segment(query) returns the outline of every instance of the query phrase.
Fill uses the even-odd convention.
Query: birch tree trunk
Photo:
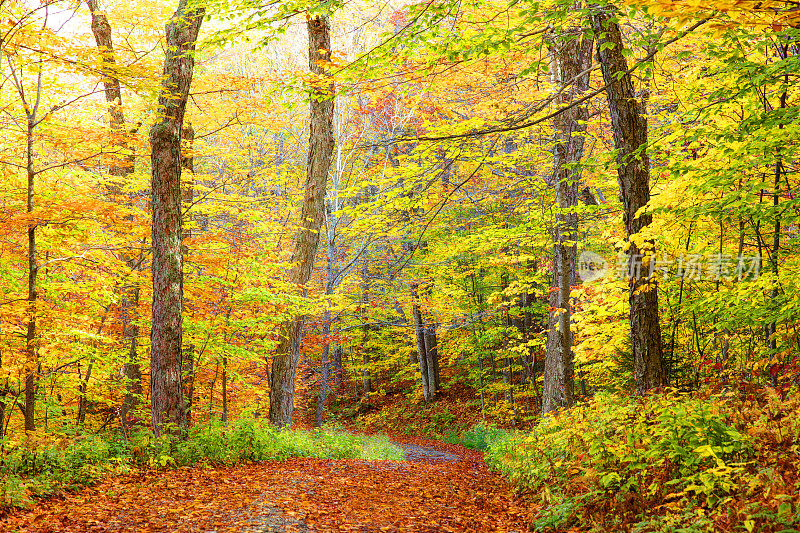
[[[647,122],[636,96],[631,75],[628,71],[620,29],[612,10],[600,9],[592,15],[592,24],[597,40],[597,50],[606,89],[606,93],[611,115],[614,145],[617,151],[618,179],[623,206],[623,219],[629,243],[628,254],[630,317],[630,332],[632,344],[636,393],[641,395],[647,390],[665,385],[665,377],[662,358],[662,346],[658,310],[658,298],[656,281],[647,279],[647,266],[655,253],[653,241],[647,241],[645,250],[632,238],[652,222],[652,215],[645,213],[637,216],[637,212],[650,201],[649,182],[650,164],[647,152]]]
[[[181,137],[186,105],[193,74],[195,44],[205,12],[204,8],[189,6],[189,0],[180,0],[178,8],[166,27],[166,52],[161,93],[159,97],[159,119],[150,129],[152,173],[152,207],[153,211],[152,244],[153,299],[151,341],[151,402],[153,431],[157,437],[166,431],[179,434],[185,431],[185,406],[182,393],[181,372],[182,328],[182,285],[181,154]]]
[[[584,149],[584,136],[588,114],[587,106],[579,105],[566,110],[554,119],[557,141],[554,148],[554,179],[558,211],[556,216],[555,239],[553,250],[553,280],[549,300],[550,312],[546,351],[542,405],[542,412],[546,413],[571,406],[574,398],[574,366],[572,350],[570,287],[575,283],[576,255],[578,232],[578,218],[575,210],[579,200],[580,169],[576,166],[580,163]],[[556,101],[560,105],[568,105],[587,90],[590,76],[589,72],[592,62],[592,38],[580,37],[583,31],[576,28],[552,38],[551,49],[556,80],[562,90]]]
[[[310,277],[319,241],[319,236],[324,217],[324,201],[328,176],[335,147],[333,128],[334,101],[333,97],[334,87],[328,71],[321,62],[328,60],[331,48],[330,39],[330,19],[326,16],[318,16],[307,20],[309,66],[315,77],[314,86],[311,93],[310,112],[310,135],[304,198],[301,212],[300,225],[291,259],[292,266],[289,273],[289,281],[299,287],[305,286]],[[272,380],[270,394],[270,423],[277,427],[290,427],[294,403],[295,379],[299,353],[299,341],[303,320],[301,316],[281,325],[281,337],[272,365]]]

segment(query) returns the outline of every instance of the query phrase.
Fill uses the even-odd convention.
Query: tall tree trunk
[[[195,131],[189,122],[182,130],[181,169],[182,205],[187,205],[187,212],[191,207],[193,201],[194,183],[193,146]],[[183,389],[185,406],[184,410],[185,426],[188,429],[191,425],[194,385],[194,356],[195,346],[191,342],[183,348],[181,365]],[[188,225],[183,225],[181,239],[181,250],[183,258],[187,258],[189,254],[188,240],[192,235]],[[181,277],[181,294],[184,295],[184,273],[182,268]],[[186,315],[187,301],[183,297],[182,302],[182,313]]]
[[[337,274],[335,266],[336,252],[336,234],[338,203],[338,194],[340,170],[340,166],[337,161],[337,165],[326,210],[327,245],[326,256],[326,274],[325,295],[332,295],[337,281]],[[323,331],[323,350],[319,391],[316,408],[315,421],[316,427],[320,427],[323,421],[324,409],[330,382],[331,354],[331,344],[330,340],[332,315],[330,309],[326,309],[324,314]],[[338,161],[342,146],[337,146],[337,159]]]
[[[180,0],[179,6],[166,28],[166,52],[161,93],[159,99],[159,119],[150,129],[152,173],[152,207],[153,211],[152,244],[153,297],[151,343],[151,403],[153,432],[159,437],[168,425],[168,431],[182,435],[186,429],[181,379],[182,319],[181,182],[181,138],[184,115],[193,73],[195,44],[205,12],[205,8],[188,6],[189,0]]]
[[[335,147],[333,128],[334,102],[333,98],[334,86],[329,73],[322,63],[328,60],[331,51],[330,36],[330,22],[328,16],[318,16],[307,20],[309,66],[315,77],[310,104],[310,136],[304,199],[301,211],[300,225],[291,259],[292,266],[288,276],[290,282],[302,288],[309,280],[318,245],[320,229],[324,218],[324,202],[327,180]],[[295,378],[298,360],[300,334],[302,327],[302,317],[298,317],[281,326],[281,337],[272,365],[272,381],[270,393],[270,423],[277,427],[290,426],[294,403]]]
[[[779,268],[781,221],[780,203],[781,187],[781,176],[783,169],[783,152],[779,146],[776,150],[776,159],[774,171],[773,200],[773,210],[775,218],[773,234],[771,265],[774,277],[771,295],[774,303],[779,306],[776,301],[780,293],[779,288]],[[771,353],[770,360],[776,357],[777,346],[777,323],[774,319],[764,327],[767,346]],[[777,46],[778,56],[784,61],[788,58],[789,50],[789,44],[780,42]],[[779,98],[779,109],[785,109],[788,104],[788,94],[784,88]],[[789,86],[789,76],[787,73],[784,78],[784,87]],[[777,386],[776,376],[771,374],[772,385]],[[784,125],[779,123],[779,129],[783,129]]]
[[[37,383],[37,375],[39,371],[38,353],[36,348],[38,291],[37,284],[38,269],[36,244],[36,234],[37,222],[32,216],[27,228],[28,291],[26,312],[27,316],[26,339],[25,388],[24,422],[26,431],[35,430],[35,407]],[[20,78],[18,78],[10,57],[7,57],[11,74],[11,80],[23,105],[26,116],[26,175],[27,179],[26,196],[26,213],[32,213],[35,189],[35,178],[37,174],[34,167],[34,139],[35,129],[41,121],[38,117],[38,111],[41,99],[42,71],[40,67],[37,77],[35,100],[30,101]]]
[[[658,312],[658,295],[655,279],[648,280],[647,264],[655,257],[654,242],[648,242],[646,250],[639,247],[631,237],[639,233],[652,222],[652,215],[645,213],[637,216],[637,212],[647,204],[650,198],[649,187],[650,165],[647,149],[648,126],[637,99],[625,56],[621,33],[613,11],[608,8],[599,8],[592,16],[592,26],[597,39],[597,50],[602,70],[611,117],[614,145],[617,151],[618,179],[623,206],[623,219],[628,239],[628,269],[629,277],[630,327],[634,365],[634,376],[637,394],[642,394],[650,389],[663,386],[666,382],[663,366],[662,344]]]
[[[546,350],[542,412],[546,413],[571,406],[574,399],[574,365],[572,347],[570,288],[575,282],[576,256],[578,233],[578,217],[575,209],[579,202],[580,170],[579,165],[583,155],[586,126],[588,111],[586,106],[580,105],[566,110],[554,119],[557,141],[554,148],[554,179],[558,209],[553,250],[553,275],[552,290],[549,294],[550,313]],[[581,37],[583,30],[576,28],[552,38],[551,49],[556,80],[563,89],[556,101],[561,105],[568,105],[588,89],[592,59],[592,38]]]
[[[228,418],[228,405],[227,382],[227,374],[228,360],[227,353],[224,353],[222,360],[222,377],[221,375],[222,383],[221,382],[222,390],[221,392],[222,396],[222,408],[221,421],[223,426],[227,426]]]
[[[91,29],[102,59],[101,67],[111,133],[112,145],[117,152],[109,166],[109,173],[112,178],[110,192],[116,195],[120,194],[125,178],[134,172],[135,159],[126,139],[126,126],[122,101],[121,86],[117,75],[115,55],[110,24],[105,14],[99,9],[96,0],[85,0],[91,12]],[[138,283],[129,283],[121,288],[120,303],[122,330],[122,343],[127,349],[127,360],[123,367],[126,391],[120,414],[124,427],[129,430],[130,424],[128,413],[138,405],[142,394],[141,370],[137,355],[137,341],[140,329],[136,321],[140,290]],[[140,257],[129,252],[123,254],[121,258],[132,273],[139,269]],[[132,214],[125,219],[132,221]],[[128,202],[132,203],[133,199],[129,197]]]
[[[112,145],[116,151],[115,157],[111,159],[109,166],[109,174],[116,178],[123,178],[131,174],[134,169],[134,158],[130,152],[126,137],[126,127],[122,99],[121,85],[118,78],[114,49],[110,24],[105,14],[99,8],[96,0],[85,0],[91,12],[91,28],[98,50],[101,55],[101,71],[105,97],[108,108],[109,123],[112,135]],[[114,179],[111,185],[112,192],[119,194],[123,183],[120,179]]]
[[[338,390],[344,379],[344,370],[342,358],[343,352],[341,344],[337,343],[333,350],[334,386],[334,388]],[[337,321],[336,334],[339,338],[339,326]]]
[[[5,425],[6,407],[6,398],[8,394],[8,388],[4,387],[0,389],[0,437],[4,436],[3,435],[3,429]],[[2,452],[2,446],[0,446],[0,452]],[[2,363],[1,357],[0,359],[0,363]]]
[[[26,431],[31,431],[35,429],[35,412],[36,376],[38,368],[37,352],[36,348],[37,304],[38,295],[37,288],[37,281],[38,269],[36,251],[36,231],[37,223],[33,219],[28,225],[27,233],[28,241],[28,287],[27,308],[28,318],[26,334],[26,348],[25,411],[24,422]],[[36,174],[34,170],[33,158],[34,131],[36,124],[36,109],[32,112],[28,112],[27,129],[27,160],[26,164],[27,176],[27,213],[32,213],[33,206],[35,178]]]
[[[76,423],[77,426],[81,427],[84,425],[88,404],[88,399],[87,395],[88,389],[88,384],[90,380],[96,356],[97,346],[93,346],[93,352],[89,359],[86,370],[86,372],[79,385],[79,400],[78,413]],[[96,334],[98,337],[102,334],[105,323],[108,316],[108,308],[106,308]]]
[[[6,411],[6,399],[9,392],[8,383],[8,377],[6,380],[0,387],[0,440],[3,436],[3,430],[5,421]],[[3,368],[3,363],[2,350],[0,350],[0,368]],[[3,451],[3,447],[4,446],[0,445],[0,453],[4,452]],[[0,335],[2,332],[2,328],[0,328]]]

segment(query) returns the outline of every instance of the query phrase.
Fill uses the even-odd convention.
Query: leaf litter
[[[397,437],[397,445],[404,449],[408,461],[337,460],[297,458],[279,462],[266,462],[227,467],[187,467],[164,471],[138,471],[128,475],[110,477],[93,487],[41,501],[31,509],[0,517],[0,530],[36,533],[65,532],[154,532],[158,531],[259,533],[306,532],[525,532],[535,510],[514,493],[510,484],[485,466],[481,453],[461,447],[413,437]]]

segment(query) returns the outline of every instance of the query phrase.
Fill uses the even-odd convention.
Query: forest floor
[[[127,475],[110,477],[96,486],[38,502],[33,508],[0,518],[0,530],[26,532],[186,531],[260,533],[329,531],[368,532],[376,531],[457,532],[525,531],[532,511],[526,503],[515,496],[510,485],[497,474],[487,469],[481,453],[436,441],[399,435],[393,439],[406,453],[406,461],[327,460],[298,458],[277,462],[267,462],[228,467],[197,467],[160,471],[139,471]]]

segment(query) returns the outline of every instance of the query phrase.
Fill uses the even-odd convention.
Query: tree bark
[[[310,112],[310,135],[304,198],[301,211],[300,224],[291,259],[292,266],[289,272],[289,281],[299,287],[305,286],[310,277],[319,241],[320,230],[324,217],[324,197],[335,144],[333,129],[334,99],[334,84],[322,62],[329,60],[331,47],[330,36],[330,19],[326,16],[318,16],[307,20],[309,66],[315,77],[311,93]],[[270,393],[270,423],[277,427],[290,427],[294,403],[295,378],[298,360],[300,335],[303,321],[302,317],[298,317],[282,325],[281,337],[272,365],[272,381]]]
[[[159,99],[159,119],[150,129],[152,173],[152,206],[153,212],[152,245],[153,296],[151,342],[151,402],[153,431],[157,437],[165,431],[183,435],[185,429],[185,406],[182,395],[181,372],[182,328],[182,256],[181,243],[182,231],[181,208],[181,138],[184,115],[193,73],[195,44],[205,12],[204,8],[188,6],[188,0],[180,0],[178,8],[166,27],[167,45],[161,93]]]
[[[329,386],[330,374],[330,357],[331,353],[330,346],[330,337],[331,327],[330,329],[331,314],[330,310],[326,310],[324,315],[323,332],[323,351],[321,365],[321,372],[319,390],[315,415],[315,427],[322,427],[324,415],[324,409]]]
[[[555,238],[553,249],[553,280],[549,300],[550,309],[546,347],[542,412],[546,413],[571,406],[574,400],[574,365],[572,347],[570,288],[575,282],[576,256],[578,233],[578,217],[575,209],[579,202],[580,174],[579,164],[583,156],[588,108],[580,104],[565,111],[554,119],[557,141],[554,147],[554,180],[558,210],[556,215]],[[583,29],[575,28],[552,38],[551,49],[556,80],[562,90],[556,101],[560,105],[568,105],[588,89],[592,59],[592,38],[580,37]]]
[[[432,396],[436,396],[440,388],[440,375],[438,351],[437,338],[437,332],[438,324],[434,323],[430,323],[425,326],[425,345],[427,360],[427,366],[429,386],[431,390]]]
[[[649,186],[650,164],[647,152],[648,125],[636,97],[631,74],[627,73],[628,67],[619,26],[612,11],[608,9],[599,9],[592,16],[592,24],[597,40],[597,50],[602,70],[611,117],[614,145],[617,151],[618,179],[623,207],[623,219],[628,239],[628,262],[630,317],[630,331],[634,363],[634,376],[637,394],[644,394],[647,390],[665,385],[656,280],[648,278],[647,266],[654,256],[654,242],[648,241],[645,248],[640,247],[631,237],[639,233],[652,222],[652,216],[646,212],[637,217],[637,212],[650,201]]]
[[[418,358],[420,366],[421,382],[423,393],[423,397],[425,401],[432,401],[432,396],[429,385],[430,383],[429,379],[427,351],[425,341],[425,334],[424,327],[418,303],[415,301],[413,305],[413,312],[415,324],[415,329],[417,342]]]
[[[436,338],[436,324],[426,324],[419,305],[418,284],[411,284],[412,312],[414,319],[420,369],[423,397],[426,402],[434,401],[439,384],[438,379],[439,372],[438,365],[438,352]]]
[[[36,378],[38,366],[38,360],[36,346],[37,314],[37,302],[38,298],[37,283],[38,268],[36,250],[36,231],[37,223],[32,220],[29,224],[27,229],[28,245],[28,289],[27,306],[28,319],[26,333],[26,355],[25,404],[24,423],[26,431],[33,431],[35,427],[35,408]],[[27,178],[27,213],[32,213],[35,187],[35,173],[33,163],[34,130],[36,125],[36,109],[32,112],[28,112],[27,123],[27,160],[26,164]]]
[[[115,55],[110,24],[105,14],[99,9],[96,0],[85,0],[91,12],[91,29],[102,58],[101,69],[108,111],[112,145],[117,151],[109,166],[109,174],[112,178],[110,192],[116,195],[120,194],[124,178],[134,173],[135,158],[126,140],[126,127],[120,82],[117,75]],[[138,283],[130,283],[122,287],[120,303],[122,330],[122,344],[128,348],[127,360],[123,367],[126,391],[120,414],[124,427],[129,430],[131,426],[128,413],[138,405],[142,394],[141,370],[137,355],[137,341],[140,329],[136,321],[140,290]],[[139,269],[140,258],[130,252],[122,254],[121,258],[132,273]],[[125,220],[132,221],[132,216],[128,216]],[[127,199],[131,204],[133,199]]]
[[[194,183],[193,144],[195,132],[190,122],[182,128],[181,157],[181,182],[182,210],[185,204],[188,211],[191,207],[193,201]],[[184,412],[185,420],[184,424],[187,429],[191,426],[194,386],[194,344],[190,342],[187,346],[183,347],[181,365],[183,390],[185,405]],[[193,236],[187,225],[183,225],[181,239],[181,251],[183,258],[189,257],[189,249],[187,241]],[[184,273],[182,268],[181,277],[181,294],[184,295]],[[186,314],[187,302],[184,297],[182,301],[182,313]]]
[[[369,283],[366,260],[365,259],[361,273],[362,279],[361,287],[362,291],[362,335],[361,349],[362,355],[362,376],[363,394],[364,398],[368,397],[372,389],[372,380],[368,366],[370,362],[370,354],[367,348],[369,336],[370,325],[367,321],[367,311],[369,304]]]
[[[37,282],[38,270],[36,232],[38,223],[32,216],[27,226],[27,235],[28,289],[26,313],[26,341],[25,384],[24,426],[26,431],[35,430],[35,407],[37,383],[37,375],[39,371],[38,353],[36,348],[38,291]],[[38,118],[38,111],[41,100],[42,78],[42,71],[40,66],[37,77],[35,97],[33,101],[29,100],[21,79],[17,77],[11,58],[7,56],[13,85],[21,101],[26,117],[26,175],[27,179],[26,196],[26,212],[30,215],[33,211],[36,172],[34,164],[34,139],[35,129],[42,120]]]
[[[331,186],[327,196],[325,210],[326,224],[326,244],[325,295],[331,295],[341,281],[343,272],[339,272],[335,265],[336,261],[338,217],[337,213],[340,207],[340,201],[339,192],[342,174],[344,170],[342,162],[342,144],[337,142],[335,152],[335,167],[331,173]],[[330,390],[331,372],[331,344],[330,340],[332,315],[329,308],[324,313],[323,333],[324,339],[321,367],[321,378],[316,410],[315,423],[318,428],[322,425],[327,394]],[[341,355],[341,349],[338,343],[333,349],[334,367],[334,386],[338,389],[342,378]],[[335,131],[338,136],[341,131],[342,123],[341,117],[334,112],[334,120]],[[334,111],[336,107],[336,101],[334,101]],[[338,317],[336,330],[338,331]]]

